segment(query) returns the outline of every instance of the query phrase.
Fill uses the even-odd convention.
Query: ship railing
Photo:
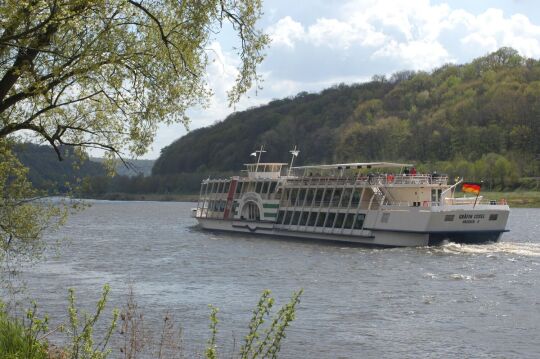
[[[479,198],[473,197],[458,197],[448,198],[444,199],[444,205],[475,205],[473,204],[480,205],[508,205],[505,199],[496,200],[485,198],[482,196],[477,197]]]
[[[377,175],[369,175],[361,179],[367,180],[371,184],[378,185],[405,184],[447,184],[448,180],[448,176],[439,175],[435,174],[414,174],[416,175],[408,174],[379,174]]]
[[[322,185],[329,186],[358,185],[376,185],[383,186],[395,184],[416,184],[420,185],[425,184],[447,184],[448,180],[448,176],[433,174],[417,174],[413,175],[409,174],[377,174],[359,175],[356,177],[309,177],[290,179],[288,182],[288,186],[300,187]]]

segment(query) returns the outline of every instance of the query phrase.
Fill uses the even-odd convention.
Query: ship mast
[[[298,149],[297,151],[297,146],[295,145],[294,149],[290,151],[288,152],[290,152],[292,156],[291,157],[291,161],[288,172],[288,176],[290,176],[294,159],[296,157],[297,157],[300,151]]]
[[[260,163],[260,159],[263,152],[267,152],[264,149],[264,145],[261,145],[261,146],[260,150],[256,150],[256,151],[250,154],[253,156],[257,156],[257,152],[258,154],[258,155],[256,167],[254,172],[257,172],[259,163]]]

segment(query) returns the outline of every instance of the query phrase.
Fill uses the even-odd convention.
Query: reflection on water
[[[284,303],[295,289],[305,288],[296,320],[290,328],[282,350],[282,358],[327,358],[480,357],[485,358],[536,357],[540,351],[538,333],[540,320],[539,277],[540,250],[540,209],[513,209],[509,221],[510,232],[503,235],[502,242],[483,245],[461,245],[450,243],[437,247],[375,249],[297,240],[292,241],[249,235],[209,233],[193,227],[195,223],[190,217],[191,203],[123,202],[97,202],[89,209],[71,218],[61,233],[53,234],[51,241],[64,236],[71,238],[71,244],[63,248],[61,257],[52,256],[25,273],[30,293],[53,318],[65,317],[66,288],[75,287],[81,306],[92,308],[105,281],[111,284],[111,305],[122,306],[131,282],[139,303],[152,324],[167,310],[183,325],[187,353],[202,352],[208,336],[208,303],[220,307],[220,349],[226,353],[245,335],[251,312],[263,288],[271,288],[279,303]]]

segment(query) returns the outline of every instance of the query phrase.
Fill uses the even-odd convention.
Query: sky
[[[303,91],[317,92],[339,83],[349,84],[369,81],[373,75],[387,75],[404,70],[417,70],[430,71],[446,63],[465,63],[505,46],[514,47],[522,56],[540,58],[540,3],[536,0],[459,0],[453,1],[405,0],[263,0],[264,14],[258,25],[269,35],[272,41],[266,52],[267,57],[257,70],[263,80],[261,89],[252,89],[232,108],[227,105],[226,91],[234,84],[238,62],[233,49],[238,43],[234,32],[226,29],[211,42],[208,50],[213,59],[207,70],[208,83],[214,92],[207,109],[193,108],[188,113],[191,119],[189,130],[207,126],[224,119],[231,113],[267,103],[273,99],[288,97]],[[188,132],[184,125],[160,126],[151,150],[143,158],[154,159],[160,156],[160,150]]]

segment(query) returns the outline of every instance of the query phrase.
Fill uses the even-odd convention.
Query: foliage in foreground
[[[37,316],[37,305],[33,305],[32,309],[27,311],[25,320],[21,321],[9,317],[3,306],[0,306],[0,357],[7,359],[106,359],[112,352],[111,339],[118,326],[118,358],[133,359],[146,355],[159,359],[184,358],[181,328],[176,325],[168,314],[163,318],[162,328],[157,339],[153,332],[146,328],[143,314],[138,307],[130,290],[126,307],[121,311],[113,309],[112,318],[101,334],[101,339],[97,342],[95,333],[105,308],[109,292],[109,286],[105,285],[96,306],[95,312],[90,314],[77,308],[73,289],[69,289],[68,310],[68,321],[50,331],[48,317],[41,319]],[[271,314],[275,301],[269,290],[264,290],[253,312],[244,341],[236,357],[243,359],[268,358],[277,358],[287,329],[295,318],[296,307],[299,303],[303,290],[294,293],[289,302],[281,307],[272,317]],[[208,340],[204,356],[208,359],[220,358],[217,343],[218,326],[217,307],[211,306],[210,321],[211,336]],[[54,332],[64,333],[66,338],[62,347],[50,346],[46,338]]]
[[[294,293],[290,301],[281,308],[278,311],[274,316],[270,318],[271,310],[275,302],[274,298],[270,296],[271,292],[268,290],[264,290],[253,312],[248,328],[249,330],[240,349],[239,357],[242,359],[267,358],[277,358],[281,347],[281,343],[285,336],[285,330],[295,318],[296,306],[300,301],[300,297],[303,292],[303,290]],[[210,306],[211,310],[210,321],[211,336],[208,342],[208,346],[205,353],[208,359],[214,359],[218,358],[218,353],[216,344],[217,328],[218,321],[217,316],[218,308]],[[269,319],[270,320],[265,327],[265,322]]]
[[[48,343],[42,340],[37,337],[47,328],[47,319],[40,320],[35,317],[36,309],[35,307],[27,312],[25,322],[10,318],[5,310],[4,306],[0,302],[0,358],[7,359],[48,359]]]
[[[4,270],[11,261],[18,259],[32,259],[39,256],[43,249],[44,243],[40,240],[42,232],[47,228],[56,227],[63,224],[67,212],[66,207],[59,203],[40,201],[40,193],[34,189],[27,177],[28,169],[21,164],[11,151],[11,144],[7,141],[0,138],[0,270]]]

